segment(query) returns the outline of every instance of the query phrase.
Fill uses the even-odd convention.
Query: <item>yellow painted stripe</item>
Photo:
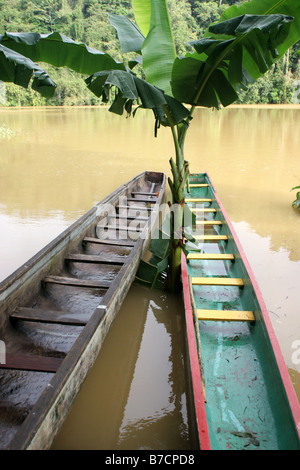
[[[189,186],[193,188],[206,187],[207,187],[210,185],[206,183],[190,183]]]
[[[228,237],[225,235],[194,235],[194,239],[196,240],[203,241],[215,241],[224,240],[224,241],[228,240]]]
[[[248,321],[252,322],[255,321],[255,317],[253,311],[246,311],[212,310],[205,310],[197,309],[198,320],[215,321]]]
[[[191,208],[189,209],[193,212],[214,212],[215,214],[216,210],[217,209],[205,208]]]
[[[206,221],[200,220],[202,221],[196,221],[196,225],[222,225],[223,222],[222,221],[212,220],[204,220]]]
[[[238,278],[229,278],[223,277],[225,278],[219,277],[193,277],[192,280],[192,284],[195,285],[206,285],[227,286],[237,286],[242,287],[244,284],[242,279]]]
[[[187,198],[186,197],[185,202],[212,202],[212,199],[210,198]]]
[[[222,254],[204,253],[191,253],[187,255],[187,259],[190,260],[234,260],[234,255],[232,254]]]

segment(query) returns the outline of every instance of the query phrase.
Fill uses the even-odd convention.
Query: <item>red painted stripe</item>
[[[261,310],[262,314],[268,333],[278,367],[286,392],[287,396],[299,436],[300,438],[300,409],[299,402],[292,383],[279,343],[274,330],[261,292],[250,265],[239,240],[231,222],[210,179],[209,175],[206,172],[206,174],[210,181],[217,201],[222,211],[235,242],[253,285]]]
[[[193,319],[193,315],[190,297],[188,278],[186,260],[184,253],[182,251],[181,262],[181,266],[183,291],[185,310],[186,324],[189,356],[191,369],[193,391],[199,441],[201,450],[211,450],[208,426],[204,399],[202,385],[199,363]]]

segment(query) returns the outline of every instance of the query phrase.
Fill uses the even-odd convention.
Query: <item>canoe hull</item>
[[[8,363],[0,369],[2,385],[0,392],[0,405],[4,411],[4,422],[0,418],[1,449],[48,449],[58,433],[83,383],[99,352],[111,325],[133,281],[141,258],[147,246],[152,227],[155,222],[155,210],[144,223],[137,239],[125,238],[123,231],[116,228],[117,240],[101,240],[97,237],[103,228],[108,212],[119,205],[121,199],[129,199],[134,191],[155,191],[155,203],[150,205],[156,209],[162,201],[165,187],[165,174],[145,171],[119,188],[78,220],[18,270],[0,284],[1,339],[5,339]],[[47,315],[57,314],[59,318],[67,306],[69,311],[65,313],[66,324],[60,324],[32,321],[32,317],[20,321],[20,312],[46,311]],[[50,358],[62,361],[55,373],[45,370]],[[32,358],[40,360],[42,370],[31,368]],[[14,370],[10,358],[19,358],[21,365]],[[18,396],[7,399],[10,391],[19,387]],[[98,259],[104,254],[109,261],[98,265]],[[69,254],[79,253],[70,264]],[[136,202],[141,208],[149,207],[149,204]],[[48,310],[51,302],[59,311]],[[83,321],[83,326],[78,326],[74,319]],[[57,279],[61,284],[52,283]],[[72,274],[66,278],[66,272]],[[20,337],[21,343],[15,342]],[[142,198],[137,196],[135,202]],[[94,262],[90,263],[91,256]],[[14,400],[18,401],[15,407]]]
[[[204,232],[221,238],[208,240],[203,238],[203,230],[194,237],[200,239],[201,257],[191,252],[187,260],[184,255],[182,259],[182,274],[186,321],[186,326],[191,321],[191,317],[196,311],[198,319],[187,332],[190,359],[195,365],[193,384],[196,410],[198,405],[198,421],[202,427],[198,428],[199,439],[201,448],[224,449],[299,449],[299,427],[300,419],[299,404],[296,396],[262,297],[248,262],[226,213],[208,175],[204,174],[192,174],[190,180],[192,185],[188,199],[211,199],[210,203],[202,204],[215,211],[209,216],[205,215],[211,222],[211,230]],[[253,312],[254,320],[235,321],[236,312]],[[195,213],[202,213],[201,203],[191,201],[190,207],[199,209]],[[225,316],[225,321],[214,321],[216,312]],[[195,347],[197,331],[199,327],[200,346]],[[204,277],[212,279],[212,284],[198,281]],[[236,281],[227,286],[223,281],[224,278]],[[221,255],[219,260],[213,259],[217,254]],[[232,254],[235,260],[229,259],[228,254]],[[214,220],[222,222],[213,226]],[[199,349],[201,354],[199,368]],[[204,369],[200,375],[200,367]]]

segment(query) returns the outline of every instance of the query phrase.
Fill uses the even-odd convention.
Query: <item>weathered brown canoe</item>
[[[145,251],[165,188],[165,174],[146,171],[131,180],[94,207],[13,274],[0,284],[0,338],[2,348],[0,358],[0,449],[48,449],[59,431],[85,379],[97,356],[110,327],[133,281],[141,257]]]

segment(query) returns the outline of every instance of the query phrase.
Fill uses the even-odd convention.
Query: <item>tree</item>
[[[218,21],[221,15],[228,5],[214,1],[196,1],[193,5],[193,14],[197,21],[201,25],[199,33],[204,34],[209,25],[214,22]]]
[[[57,33],[45,34],[18,34],[6,33],[0,38],[2,45],[12,49],[36,62],[42,61],[58,66],[66,66],[78,72],[91,75],[85,80],[89,89],[97,96],[107,102],[111,89],[116,90],[110,111],[119,114],[132,113],[134,103],[142,108],[153,109],[156,133],[160,125],[169,127],[173,136],[175,155],[170,160],[173,179],[168,179],[176,209],[173,214],[173,226],[170,243],[170,289],[175,290],[179,280],[181,254],[184,244],[183,218],[185,203],[184,196],[189,174],[188,163],[184,157],[184,146],[186,137],[196,105],[217,108],[227,106],[237,100],[239,90],[244,89],[264,74],[300,37],[300,4],[292,0],[252,0],[238,7],[234,5],[224,11],[220,22],[210,25],[203,38],[189,42],[195,52],[187,52],[184,57],[177,57],[175,44],[170,19],[167,0],[132,0],[136,23],[123,15],[109,14],[109,20],[116,30],[124,53],[136,53],[127,64],[115,61],[108,53],[100,53]],[[143,80],[132,71],[138,64],[143,66]]]

